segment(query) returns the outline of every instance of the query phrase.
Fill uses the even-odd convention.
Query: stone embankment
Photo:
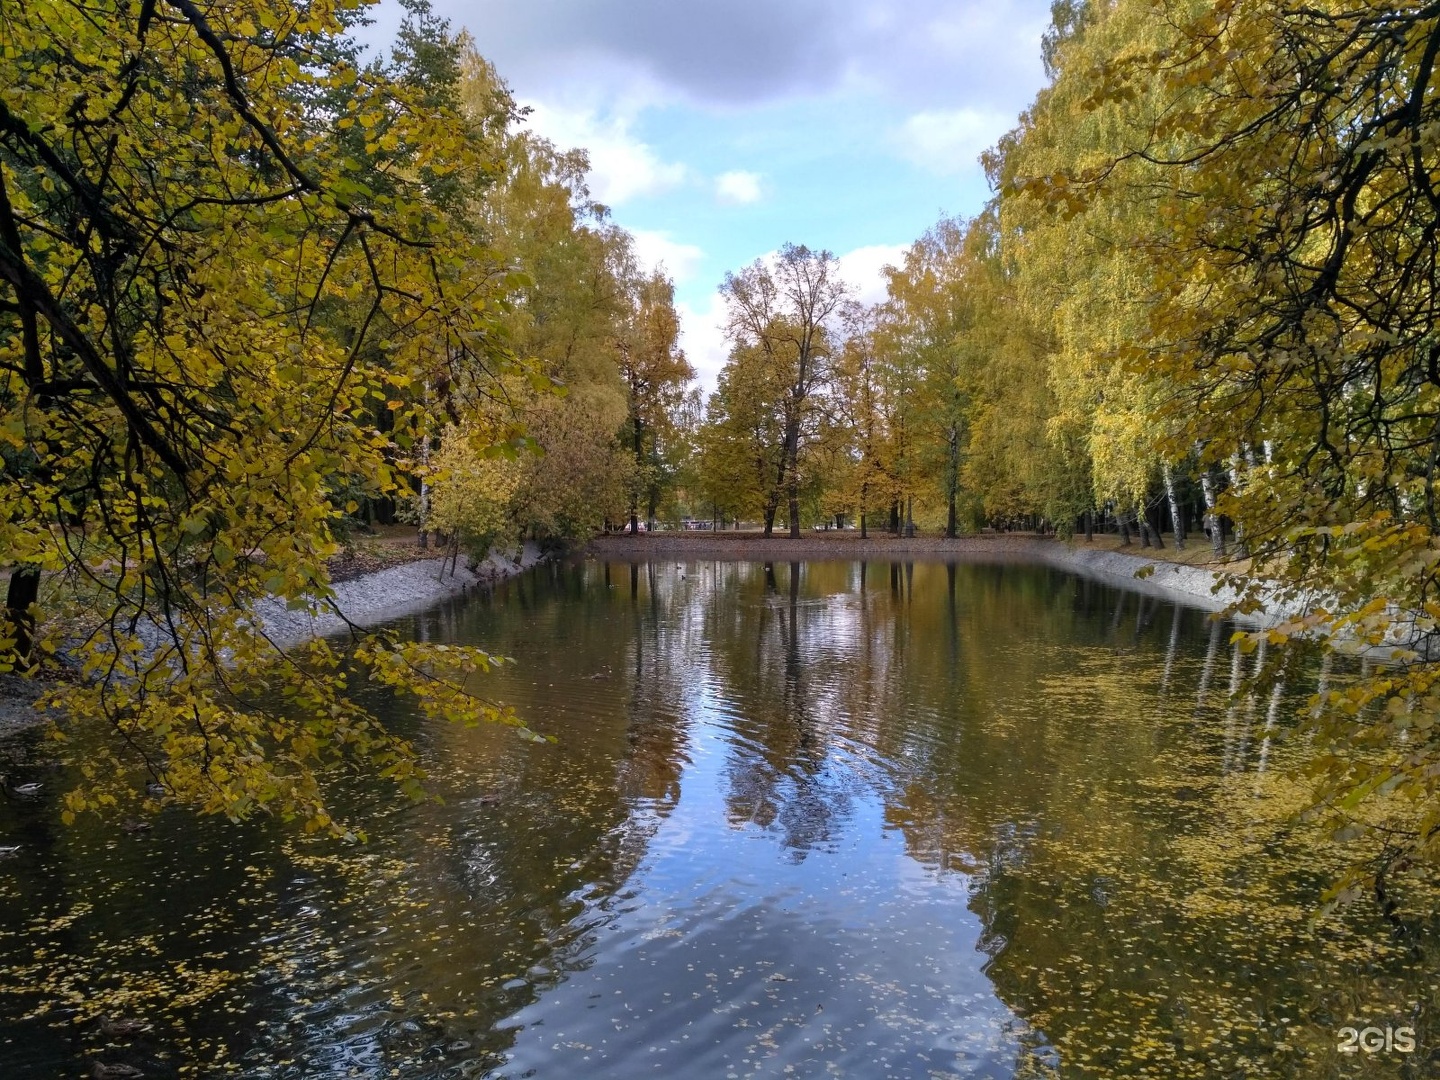
[[[313,616],[306,612],[289,610],[280,600],[265,600],[255,610],[271,639],[283,647],[311,638],[345,631],[348,622],[364,628],[424,610],[439,603],[530,569],[543,559],[539,547],[527,542],[516,555],[493,554],[471,571],[462,557],[453,568],[449,557],[419,560],[368,573],[334,584],[335,604],[345,617],[332,611]]]
[[[538,546],[528,543],[516,554],[493,554],[472,571],[461,558],[452,569],[450,557],[415,560],[364,574],[334,583],[335,603],[344,616],[331,611],[314,616],[304,611],[289,610],[282,601],[270,599],[256,605],[256,613],[270,638],[283,648],[314,637],[343,632],[350,625],[368,627],[424,610],[441,602],[530,569],[544,558]],[[33,703],[51,684],[9,675],[0,675],[0,734],[34,724],[39,718]]]

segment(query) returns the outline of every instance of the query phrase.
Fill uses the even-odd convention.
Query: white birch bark
[[[1174,531],[1174,546],[1177,551],[1184,550],[1184,524],[1170,466],[1166,462],[1162,467],[1162,476],[1172,520]]]

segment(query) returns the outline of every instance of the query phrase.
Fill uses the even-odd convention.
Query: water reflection
[[[169,814],[150,835],[58,826],[54,802],[5,806],[0,844],[21,846],[0,872],[0,1059],[8,1075],[67,1075],[93,1060],[137,1063],[150,1075],[237,1073],[255,1077],[761,1075],[1036,1077],[1424,1075],[1430,1065],[1434,933],[1424,895],[1410,903],[1420,949],[1402,948],[1364,907],[1318,929],[1307,921],[1331,864],[1314,836],[1288,822],[1303,793],[1304,742],[1287,738],[1304,695],[1294,680],[1251,694],[1245,680],[1267,662],[1230,644],[1228,628],[1199,612],[1042,568],[911,563],[579,563],[545,566],[486,595],[407,620],[407,632],[428,639],[478,641],[518,663],[481,683],[558,742],[535,748],[500,730],[427,726],[395,704],[390,721],[417,740],[444,803],[395,809],[379,791],[342,790],[346,812],[370,823],[371,843],[351,850],[305,839],[274,823],[236,827]],[[1405,1060],[1345,1059],[1334,1051],[1336,1028],[1362,1019],[1417,1026],[1421,1053]],[[158,1024],[141,1046],[108,1046],[90,1019],[117,1004]],[[24,738],[0,751],[35,762],[45,753]],[[1304,675],[1308,688],[1344,678],[1327,668]]]

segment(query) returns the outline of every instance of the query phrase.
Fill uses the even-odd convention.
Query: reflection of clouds
[[[728,693],[725,712],[732,730],[725,773],[727,816],[732,824],[750,823],[776,834],[793,859],[802,860],[809,851],[832,842],[853,810],[855,775],[831,760],[832,749],[848,711],[841,681],[854,665],[855,621],[843,597],[801,597],[796,565],[776,564],[773,571],[775,593],[770,594],[771,581],[758,567],[737,565],[718,591],[711,650],[722,695]]]
[[[614,725],[595,771],[620,783],[620,808],[597,847],[604,876],[582,867],[556,958],[566,978],[524,1015],[513,1064],[556,1065],[555,1029],[611,1062],[660,1047],[696,1068],[725,1067],[720,1050],[678,1039],[677,1014],[711,1047],[732,1049],[741,1020],[767,1027],[801,1016],[777,1053],[823,1045],[831,1060],[887,1060],[904,1076],[924,1053],[987,1056],[997,1076],[1059,1067],[1050,1039],[1094,1051],[1117,1044],[1090,1026],[1085,978],[1142,1002],[1170,1000],[1170,971],[1196,1006],[1242,1004],[1194,964],[1223,965],[1227,938],[1197,939],[1185,904],[1194,891],[1187,866],[1157,865],[1155,853],[1191,837],[1207,859],[1216,853],[1213,792],[1196,780],[1173,786],[1186,769],[1218,776],[1226,751],[1249,793],[1266,758],[1270,783],[1285,752],[1273,694],[1239,702],[1226,740],[1227,678],[1250,674],[1252,662],[1219,655],[1224,632],[1198,614],[1132,598],[1041,569],[871,565],[862,595],[857,566],[807,566],[792,601],[788,564],[775,564],[772,590],[760,565],[688,562],[681,573],[673,561],[640,568],[633,600],[620,571],[607,595],[625,619],[610,626]],[[1163,1039],[1170,1017],[1163,1006],[1135,1005],[1136,1040]],[[1198,718],[1190,714],[1196,685],[1210,681]],[[821,999],[829,1032],[807,1024]]]

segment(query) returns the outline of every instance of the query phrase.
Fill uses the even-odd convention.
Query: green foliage
[[[1090,10],[1083,34],[1054,34],[1053,82],[992,157],[992,173],[1001,185],[1004,234],[1034,312],[1054,311],[1050,380],[1060,404],[1054,422],[1089,445],[1098,498],[1143,505],[1159,471],[1198,469],[1208,492],[1225,480],[1212,514],[1227,515],[1264,576],[1243,580],[1247,609],[1274,604],[1302,614],[1246,642],[1285,645],[1271,669],[1309,648],[1368,656],[1363,678],[1317,695],[1307,716],[1322,746],[1312,806],[1341,837],[1370,837],[1375,854],[1337,887],[1337,897],[1384,893],[1387,876],[1440,857],[1440,736],[1436,735],[1435,569],[1440,560],[1433,484],[1440,410],[1434,327],[1439,106],[1431,89],[1439,44],[1434,10],[1388,2],[1347,9],[1232,0],[1220,5],[1167,5],[1133,0]]]
[[[1163,505],[1180,521],[1201,509],[1217,553],[1229,528],[1259,574],[1243,580],[1246,610],[1272,603],[1304,614],[1264,634],[1265,641],[1368,655],[1366,676],[1313,702],[1313,726],[1323,745],[1314,805],[1341,834],[1371,836],[1380,854],[1341,889],[1346,896],[1383,882],[1389,871],[1440,859],[1440,607],[1440,523],[1434,490],[1440,451],[1440,349],[1434,331],[1440,248],[1440,98],[1433,92],[1440,41],[1434,8],[1385,2],[1350,8],[1236,0],[1215,4],[1121,0],[1107,5],[1057,2],[1041,47],[1051,82],[984,160],[997,196],[974,221],[941,220],[891,269],[887,302],[815,332],[782,303],[794,291],[778,269],[803,263],[790,248],[773,269],[757,265],[726,279],[736,346],[701,438],[701,481],[715,505],[766,516],[807,489],[817,510],[916,512],[953,530],[969,509],[990,520],[1039,519],[1067,533],[1085,512],[1106,512],[1153,535],[1149,512]]]
[[[445,433],[428,478],[431,486],[427,525],[453,538],[477,561],[484,559],[499,541],[513,539],[517,532],[514,522],[514,499],[520,483],[522,464],[515,458],[494,453],[484,436],[476,437],[463,429],[451,427]]]
[[[267,595],[312,611],[331,603],[326,563],[356,495],[397,496],[433,423],[419,388],[445,386],[450,402],[475,401],[526,370],[501,340],[507,278],[474,210],[502,166],[486,127],[457,110],[458,44],[422,4],[413,4],[394,61],[360,68],[347,32],[357,13],[323,4],[102,5],[103,11],[49,0],[8,11],[0,67],[0,552],[13,569],[2,668],[65,650],[81,677],[50,695],[70,726],[101,720],[115,736],[90,765],[87,785],[66,795],[67,815],[141,799],[143,769],[171,799],[237,818],[259,811],[304,818],[312,828],[343,831],[326,810],[321,777],[336,765],[361,766],[415,794],[420,777],[411,751],[350,695],[357,681],[414,694],[428,713],[465,720],[514,718],[466,692],[466,679],[497,662],[477,649],[440,649],[376,634],[360,638],[346,662],[323,641],[285,649],[259,627],[256,604]],[[55,583],[34,606],[22,585],[40,572]]]

